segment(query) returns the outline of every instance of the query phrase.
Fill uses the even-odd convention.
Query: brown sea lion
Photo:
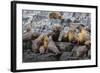
[[[63,16],[58,12],[53,12],[49,14],[49,18],[52,19],[63,19]]]

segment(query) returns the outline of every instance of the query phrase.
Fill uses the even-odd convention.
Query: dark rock
[[[72,56],[67,59],[69,60],[79,60],[79,58],[77,57],[72,57]]]
[[[37,58],[39,54],[37,53],[38,54],[33,53],[29,53],[23,56],[23,62],[37,62]]]
[[[63,52],[60,58],[60,60],[69,60],[70,56],[71,56],[71,52]]]
[[[37,57],[37,61],[56,61],[55,55],[51,53],[47,53],[49,54],[44,54],[40,55]]]
[[[91,59],[91,50],[89,50],[88,53],[88,58]]]
[[[23,40],[23,50],[31,49],[32,48],[32,44],[31,40]]]
[[[36,53],[37,52],[38,52],[39,45],[37,45],[38,42],[34,40],[32,42],[32,51]]]
[[[73,44],[69,44],[71,45],[66,46],[66,48],[65,48],[67,52],[71,52],[73,48]]]
[[[67,51],[72,50],[72,47],[70,47],[71,45],[71,43],[65,42],[56,42],[56,46],[58,47],[60,51]]]
[[[55,54],[51,53],[44,54],[34,53],[24,53],[23,58],[23,62],[37,62],[50,61],[57,61],[56,56]]]
[[[74,47],[72,51],[72,55],[79,58],[83,58],[84,56],[88,56],[87,55],[88,50],[86,46],[76,46],[78,47]]]

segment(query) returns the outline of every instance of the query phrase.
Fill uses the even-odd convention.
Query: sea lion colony
[[[31,45],[30,46],[33,53],[37,53],[41,55],[49,53],[52,53],[56,55],[60,55],[60,57],[62,53],[61,48],[57,47],[60,45],[56,44],[56,42],[61,42],[70,43],[73,48],[72,48],[70,52],[72,54],[69,56],[74,57],[76,58],[74,59],[81,59],[85,57],[83,56],[88,57],[88,53],[91,47],[90,31],[87,27],[82,24],[73,22],[72,22],[70,23],[69,24],[67,28],[66,28],[67,30],[62,29],[62,26],[59,24],[54,24],[52,27],[52,32],[44,33],[39,33],[39,34],[35,32],[32,31],[32,25],[31,23],[27,25],[27,29],[26,29],[27,31],[23,33],[23,42],[26,43],[26,44],[23,44],[24,48],[28,48],[24,46],[26,46],[27,45],[27,42],[30,42]],[[63,15],[62,15],[58,12],[53,12],[51,13],[50,13],[48,17],[50,18],[48,19],[58,19],[62,20],[64,19]],[[76,25],[79,24],[76,28],[75,24]],[[67,48],[71,49],[70,48],[70,47],[67,46]],[[63,52],[64,52],[66,48],[65,48]]]

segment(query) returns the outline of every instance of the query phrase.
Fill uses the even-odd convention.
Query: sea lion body
[[[84,44],[87,39],[88,41],[87,31],[85,29],[81,29],[81,30],[78,35],[78,40],[79,44]]]

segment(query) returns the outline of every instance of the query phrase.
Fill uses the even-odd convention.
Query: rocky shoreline
[[[23,62],[27,63],[28,62],[37,62],[54,61],[62,61],[79,60],[84,60],[91,59],[91,25],[90,26],[91,15],[88,13],[70,12],[59,12],[45,11],[23,10],[22,25],[23,25],[22,29],[23,28],[22,32],[23,36],[22,35],[23,39],[22,38],[23,42]]]

